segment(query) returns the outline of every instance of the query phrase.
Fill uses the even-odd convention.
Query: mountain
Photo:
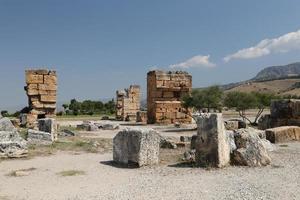
[[[280,79],[288,77],[291,77],[300,76],[300,62],[290,64],[281,66],[274,66],[268,67],[260,71],[252,80],[257,81],[272,80],[276,79]]]

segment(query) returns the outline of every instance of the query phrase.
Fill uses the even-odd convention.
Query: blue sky
[[[300,0],[253,0],[249,1],[233,0],[224,1],[216,0],[203,1],[199,0],[131,0],[42,0],[0,0],[0,106],[0,110],[27,104],[27,99],[23,88],[25,84],[24,69],[44,67],[57,69],[59,78],[59,85],[58,98],[59,102],[66,101],[72,98],[83,99],[113,98],[116,90],[134,84],[140,84],[145,92],[146,88],[146,74],[150,69],[185,70],[193,74],[193,86],[197,87],[234,82],[251,78],[260,70],[266,66],[286,64],[300,60],[300,22]]]

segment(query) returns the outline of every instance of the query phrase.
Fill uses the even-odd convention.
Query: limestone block
[[[41,95],[41,99],[39,99],[43,102],[56,102],[56,96],[46,95]]]
[[[196,149],[196,161],[198,165],[202,166],[206,166],[223,167],[229,164],[230,158],[230,153],[229,138],[225,131],[224,123],[223,121],[222,114],[202,114],[197,119],[197,124],[198,128],[197,132]]]
[[[266,139],[273,143],[277,143],[293,141],[300,141],[300,127],[296,126],[281,126],[283,127],[279,127],[268,129],[266,131]]]
[[[26,74],[26,83],[29,84],[34,84],[43,83],[44,79],[43,80],[43,75],[33,74]]]
[[[113,160],[121,164],[135,164],[140,167],[142,166],[158,164],[159,160],[159,153],[160,137],[158,133],[152,129],[124,129],[115,136],[113,140]]]
[[[27,139],[30,144],[50,144],[55,141],[54,134],[48,132],[40,131],[32,129],[28,129],[28,135]]]

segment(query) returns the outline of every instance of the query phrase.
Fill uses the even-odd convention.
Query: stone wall
[[[192,76],[186,72],[176,71],[171,71],[167,72],[163,71],[150,71],[147,75],[147,109],[148,123],[158,123],[169,124],[178,122],[179,123],[191,123],[192,119],[190,115],[190,111],[183,108],[181,102],[181,98],[185,95],[190,93],[192,89]]]
[[[56,95],[57,87],[57,80],[56,71],[49,70],[43,69],[37,70],[25,70],[26,78],[26,85],[24,88],[28,97],[29,110],[26,121],[28,126],[32,126],[39,118],[51,117],[55,116],[56,108],[56,103],[57,93]]]
[[[120,90],[119,89],[116,93],[116,117],[118,120],[129,121],[136,121],[137,119],[137,113],[140,109],[140,86],[136,85],[131,85],[128,89]]]
[[[259,121],[259,128],[264,130],[264,129],[277,127],[284,126],[300,126],[300,100],[292,99],[285,99],[281,100],[273,100],[270,107],[270,115],[263,115]]]

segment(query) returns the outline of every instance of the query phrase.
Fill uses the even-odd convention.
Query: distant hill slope
[[[234,83],[225,84],[220,86],[225,93],[233,91],[250,92],[265,92],[277,94],[282,95],[295,95],[300,96],[300,62],[290,64],[281,66],[274,66],[268,67],[262,70],[252,79]]]
[[[297,63],[294,63],[282,66],[274,66],[268,67],[260,71],[252,80],[256,81],[269,80],[278,79],[286,77],[300,76],[300,62],[295,62]]]

